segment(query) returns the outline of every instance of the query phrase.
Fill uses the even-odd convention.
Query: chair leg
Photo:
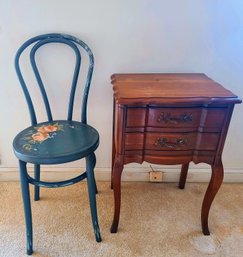
[[[29,184],[27,174],[26,163],[21,161],[19,161],[20,171],[20,178],[22,194],[23,204],[25,217],[26,227],[27,247],[27,254],[30,255],[33,253],[33,246],[32,244],[33,240],[32,225],[32,221],[31,206],[30,199]]]
[[[93,154],[89,155],[91,156],[86,157],[87,175],[87,179],[88,187],[89,197],[91,212],[92,221],[94,230],[95,236],[97,242],[101,242],[102,238],[101,239],[100,231],[99,227],[97,214],[96,199],[95,181],[94,174],[95,155]]]
[[[40,166],[39,164],[35,164],[34,167],[34,178],[39,181],[40,179]],[[35,185],[34,188],[34,200],[37,201],[41,198],[39,198],[40,187]]]
[[[94,152],[93,154],[93,160],[94,158],[93,165],[93,169],[96,165],[96,157]],[[95,191],[97,195],[98,191],[97,186],[95,178],[94,179]]]

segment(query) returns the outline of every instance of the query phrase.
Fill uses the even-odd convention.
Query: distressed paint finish
[[[33,254],[33,239],[32,224],[31,207],[29,189],[29,184],[33,184],[35,188],[34,200],[39,200],[39,188],[42,187],[54,188],[72,185],[84,179],[87,179],[92,221],[96,241],[101,242],[101,238],[97,215],[96,198],[97,189],[94,174],[94,169],[96,162],[94,151],[96,150],[99,144],[99,135],[96,129],[87,124],[87,104],[94,63],[94,58],[91,49],[81,40],[66,34],[51,33],[37,36],[26,41],[19,49],[16,54],[15,61],[15,69],[21,85],[28,105],[31,121],[31,126],[23,130],[14,138],[13,145],[14,152],[19,161],[22,194],[26,225],[27,249],[27,255]],[[68,111],[66,120],[54,120],[45,87],[35,60],[36,53],[41,46],[56,43],[64,44],[71,48],[75,53],[76,59],[70,93]],[[32,99],[29,92],[20,68],[20,58],[22,54],[28,48],[30,48],[30,62],[41,93],[47,114],[47,122],[38,123]],[[40,180],[40,165],[45,164],[60,164],[77,160],[85,157],[87,169],[81,175],[64,181],[52,182],[48,182]],[[73,121],[73,111],[74,101],[81,63],[81,48],[88,54],[89,62],[82,101],[81,121]],[[27,169],[27,163],[34,163],[34,179],[29,175]]]

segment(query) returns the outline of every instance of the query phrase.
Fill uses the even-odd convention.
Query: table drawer
[[[201,113],[201,108],[196,109],[186,108],[149,108],[148,119],[148,126],[157,127],[198,127],[200,123]]]
[[[147,133],[146,135],[145,148],[147,150],[166,150],[170,151],[177,150],[216,150],[218,143],[220,135],[221,134],[215,133]]]
[[[220,131],[224,121],[225,115],[225,108],[167,108],[149,108],[148,119],[147,127],[151,127],[172,128],[206,128],[213,129],[216,131]]]
[[[174,128],[183,129],[185,128],[191,130],[195,129],[204,130],[212,132],[220,132],[224,122],[226,113],[226,108],[208,108],[204,107],[186,108],[177,108],[147,107],[139,107],[135,108],[128,108],[127,112],[126,125],[127,130],[135,128],[143,128],[147,127],[151,129],[154,128]]]
[[[125,150],[156,150],[154,151],[162,150],[166,150],[170,151],[177,150],[208,150],[212,151],[217,149],[218,142],[220,137],[220,133],[145,133],[125,133]]]
[[[145,133],[126,133],[125,136],[125,150],[142,150],[144,146],[144,143]]]
[[[147,109],[142,107],[138,107],[136,108],[128,108],[127,111],[126,127],[128,128],[139,127],[145,127],[146,119],[146,113]]]

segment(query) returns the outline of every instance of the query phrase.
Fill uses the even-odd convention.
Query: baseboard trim
[[[68,179],[75,176],[80,174],[81,170],[80,168],[72,167],[63,167],[43,166],[41,174],[41,178],[48,181],[63,180]],[[122,176],[122,181],[128,181],[149,182],[149,172],[152,170],[148,168],[143,168],[125,167]],[[211,170],[206,168],[190,168],[188,174],[187,182],[209,182],[211,174]],[[18,167],[0,167],[0,181],[19,181],[19,174]],[[243,183],[243,169],[225,169],[224,176],[224,183]],[[160,169],[163,173],[163,182],[178,182],[179,179],[180,169],[169,168],[167,169]],[[96,168],[95,171],[96,181],[110,181],[111,168]],[[29,172],[31,176],[33,173],[33,168],[29,166]]]

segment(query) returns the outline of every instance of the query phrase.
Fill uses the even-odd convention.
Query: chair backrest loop
[[[35,55],[37,50],[42,46],[46,44],[53,43],[60,43],[65,44],[71,47],[75,53],[76,59],[72,82],[69,99],[69,103],[67,119],[72,121],[73,113],[74,99],[78,80],[81,63],[81,58],[80,47],[85,50],[89,57],[89,63],[82,101],[81,122],[87,124],[87,103],[89,92],[90,85],[92,77],[94,62],[94,58],[92,52],[88,46],[82,41],[72,36],[64,34],[53,33],[51,34],[46,34],[42,35],[32,38],[27,41],[21,46],[17,52],[15,59],[15,64],[16,72],[23,90],[25,97],[27,101],[31,119],[32,126],[33,125],[37,124],[37,120],[36,115],[31,97],[25,82],[23,78],[22,73],[20,69],[19,59],[24,50],[34,43],[35,43],[30,52],[30,59],[31,65],[37,81],[38,85],[40,89],[43,100],[47,113],[48,121],[53,121],[52,114],[49,102],[44,85],[39,72],[35,59]]]

